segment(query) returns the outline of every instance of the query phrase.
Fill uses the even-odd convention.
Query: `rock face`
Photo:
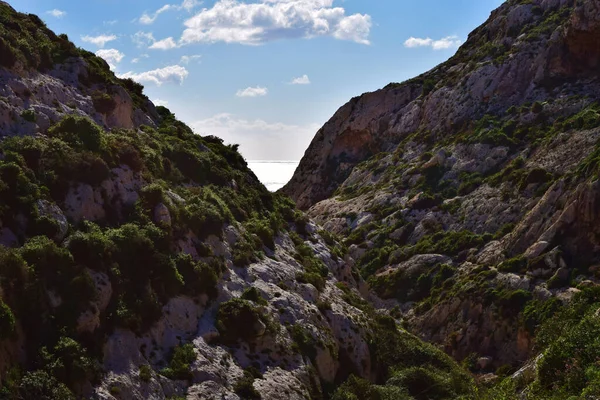
[[[418,142],[436,142],[464,132],[469,122],[487,115],[503,115],[510,107],[577,94],[586,97],[599,93],[595,73],[600,53],[596,41],[591,39],[599,28],[597,4],[592,2],[556,1],[537,0],[529,4],[516,6],[514,1],[509,1],[493,12],[488,21],[469,35],[468,40],[450,60],[416,78],[401,84],[391,84],[383,89],[354,98],[340,109],[317,133],[292,179],[282,190],[296,200],[298,206],[304,210],[331,196],[349,176],[356,165],[376,154],[396,149],[399,143],[412,139]],[[582,104],[571,104],[567,105],[581,110]],[[535,118],[535,115],[524,115],[524,119]],[[569,84],[573,79],[578,80],[578,85]]]
[[[409,334],[394,318],[375,310],[367,300],[369,289],[355,267],[355,259],[338,240],[296,208],[288,197],[268,192],[235,149],[214,136],[198,136],[164,107],[153,107],[136,82],[117,78],[102,60],[50,31],[36,15],[18,13],[0,0],[0,136],[0,245],[0,398],[167,399],[322,399],[353,375],[372,382],[384,382],[417,366],[437,370],[452,387],[445,399],[472,392],[474,382],[449,356]],[[396,393],[421,391],[419,384],[393,382]],[[421,270],[451,258],[433,256],[422,262]],[[355,226],[372,223],[372,215],[364,212]]]
[[[478,369],[487,371],[506,364],[518,367],[531,355],[535,323],[525,322],[524,311],[552,299],[567,303],[578,288],[598,285],[597,266],[600,261],[600,243],[597,238],[599,184],[597,180],[600,119],[598,71],[600,48],[594,38],[600,31],[600,7],[595,1],[537,0],[528,2],[508,1],[493,12],[487,22],[475,30],[453,58],[417,78],[357,97],[339,109],[315,136],[292,179],[282,191],[328,230],[346,236],[346,243],[376,295],[372,300],[387,310],[397,306],[415,334],[441,345],[458,360],[475,353],[485,364]]]

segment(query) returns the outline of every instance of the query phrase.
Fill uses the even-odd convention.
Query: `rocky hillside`
[[[0,398],[5,399],[269,399],[437,399],[474,398],[477,389],[471,376],[443,352],[402,329],[391,315],[377,311],[366,299],[368,290],[345,246],[298,211],[288,197],[266,191],[234,147],[215,137],[196,135],[164,107],[154,107],[143,94],[141,85],[114,77],[105,62],[49,31],[37,16],[17,13],[6,2],[0,4],[0,277]]]
[[[600,150],[600,44],[600,3],[589,0],[509,0],[492,13],[488,21],[475,30],[453,58],[417,78],[354,98],[337,112],[316,135],[290,183],[282,190],[328,231],[339,234],[374,293],[372,300],[378,307],[403,318],[410,331],[438,345],[470,369],[493,380],[524,368],[498,386],[493,398],[542,398],[586,397],[598,394],[596,361],[599,356],[593,332],[598,328],[600,243],[598,237]]]
[[[142,86],[129,79],[119,79],[111,73],[106,62],[92,53],[76,48],[65,35],[54,35],[36,15],[18,16],[7,3],[0,0],[0,68],[0,115],[0,132],[2,136],[24,135],[43,132],[66,115],[76,115],[90,118],[104,128],[138,128],[141,124],[156,127],[159,117],[154,106],[142,92]]]

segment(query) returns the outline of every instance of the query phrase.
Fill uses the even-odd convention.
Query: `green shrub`
[[[21,113],[21,117],[26,121],[34,123],[36,120],[36,118],[34,110],[25,110]]]
[[[254,219],[246,223],[246,227],[250,233],[257,235],[265,246],[273,251],[275,248],[274,238],[275,234],[274,230],[270,227],[266,221]]]
[[[20,382],[18,390],[20,398],[25,399],[71,400],[76,400],[74,394],[63,384],[59,382],[53,377],[46,372],[42,371],[27,372]]]
[[[265,305],[269,304],[267,302],[256,288],[257,287],[249,287],[242,293],[241,298],[241,299],[251,301],[259,305]]]
[[[476,234],[466,230],[461,231],[441,231],[432,235],[426,236],[419,240],[411,250],[412,254],[442,254],[450,256],[454,256],[465,250],[473,248],[479,248],[492,238],[489,236]]]
[[[0,340],[10,338],[14,334],[15,330],[16,321],[13,313],[9,306],[7,305],[0,299]]]
[[[220,304],[216,319],[216,326],[225,342],[234,342],[240,340],[249,341],[255,338],[259,333],[259,327],[264,317],[258,309],[248,301],[241,299],[235,298]]]
[[[248,400],[260,400],[262,397],[256,390],[253,385],[255,377],[252,373],[248,371],[244,371],[243,377],[241,378],[235,383],[233,388],[235,393],[243,399]]]
[[[12,68],[16,62],[18,58],[17,52],[4,38],[0,37],[0,65],[6,68]]]
[[[232,260],[234,265],[238,267],[243,267],[248,265],[259,260],[259,258],[257,255],[257,251],[253,245],[249,241],[242,237],[234,246],[232,254]]]
[[[326,282],[322,275],[318,273],[310,272],[303,272],[296,275],[296,280],[300,283],[313,285],[318,291],[322,291],[325,287]]]
[[[139,371],[139,377],[142,381],[147,382],[151,381],[152,375],[152,369],[149,365],[145,364],[140,366]]]
[[[360,378],[352,374],[343,384],[338,387],[331,398],[331,400],[412,400],[413,398],[408,394],[404,388],[393,386],[381,386],[375,385],[365,379]]]
[[[524,273],[526,272],[528,263],[526,258],[522,255],[512,258],[501,263],[498,267],[498,271],[503,272]]]
[[[475,387],[470,375],[464,371],[448,356],[432,345],[423,342],[406,332],[400,331],[392,317],[379,315],[375,315],[371,324],[373,335],[369,345],[373,359],[372,364],[382,380],[386,382],[385,388],[398,388],[404,391],[408,391],[415,399],[442,398],[453,399],[473,395]]]
[[[69,115],[64,118],[48,130],[49,136],[59,138],[74,147],[92,151],[98,151],[104,146],[104,134],[101,128],[88,118]]]
[[[173,350],[173,354],[169,366],[161,371],[161,374],[171,379],[180,380],[192,380],[191,365],[197,358],[194,348],[192,344],[186,344],[184,345],[175,347]]]
[[[42,356],[45,370],[49,372],[54,377],[72,389],[83,383],[93,381],[100,375],[100,366],[98,362],[89,357],[84,348],[76,340],[66,337],[61,337],[50,353],[42,348]]]
[[[100,91],[96,91],[92,93],[92,99],[93,105],[97,112],[104,114],[109,114],[114,111],[116,107],[116,103],[114,99],[108,94]]]
[[[314,363],[317,355],[317,348],[318,342],[312,335],[309,331],[304,328],[299,324],[295,324],[288,328],[290,335],[294,343],[295,350],[304,356],[307,357]]]
[[[211,299],[216,297],[218,293],[217,284],[221,271],[214,264],[210,265],[203,262],[194,261],[190,255],[184,254],[179,254],[175,260],[178,272],[180,273],[184,283],[184,292],[191,296],[198,296],[205,293]]]

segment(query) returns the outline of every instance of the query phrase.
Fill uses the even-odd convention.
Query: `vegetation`
[[[261,324],[265,326],[264,322],[268,322],[264,314],[260,312],[256,306],[246,300],[235,298],[220,304],[216,320],[216,325],[221,335],[222,339],[226,342],[234,342],[240,340],[249,341],[256,338],[261,333],[260,328]]]
[[[373,363],[377,368],[382,381],[376,384],[351,376],[333,395],[332,399],[366,399],[371,400],[390,399],[414,399],[418,400],[467,398],[474,396],[476,389],[471,377],[457,366],[455,362],[442,352],[431,345],[426,344],[415,337],[398,329],[394,320],[387,316],[376,316],[371,327],[373,331],[373,337],[370,343],[372,353],[374,358]]]
[[[0,216],[4,227],[18,234],[20,248],[0,248],[0,283],[3,297],[0,303],[0,338],[11,338],[18,320],[27,336],[26,353],[31,360],[39,359],[44,348],[58,351],[61,338],[78,341],[77,321],[80,314],[92,308],[97,295],[89,270],[106,274],[112,286],[112,298],[102,315],[98,335],[110,334],[115,327],[129,328],[140,335],[153,325],[161,315],[163,305],[177,295],[216,297],[216,284],[224,268],[224,261],[198,242],[197,249],[203,261],[172,251],[180,239],[192,231],[200,241],[210,235],[223,236],[223,225],[241,223],[252,239],[249,246],[252,253],[274,246],[274,238],[278,233],[295,225],[298,219],[291,200],[267,191],[250,172],[235,146],[227,146],[218,138],[197,136],[164,108],[158,108],[162,123],[156,128],[142,127],[141,131],[117,130],[107,132],[88,119],[69,116],[49,129],[47,137],[12,137],[0,142],[0,150],[5,156],[0,162]],[[151,184],[141,188],[136,204],[105,203],[104,216],[93,222],[70,220],[66,239],[59,234],[59,224],[54,216],[43,214],[37,204],[40,199],[62,206],[75,185],[88,184],[95,188],[111,177],[113,168],[128,168]],[[22,381],[32,391],[67,389],[78,394],[80,382],[71,381],[80,372],[71,372],[67,378],[58,367],[49,367],[33,376],[23,371],[6,390],[12,393],[18,392]],[[94,359],[102,355],[100,340],[81,341],[82,349]],[[154,209],[160,203],[167,205],[172,224],[159,224],[154,217]],[[185,367],[170,365],[171,375],[183,379]],[[52,304],[47,291],[61,300],[58,305]],[[93,380],[92,374],[81,374],[83,380]],[[177,351],[174,357],[176,365],[180,357]],[[49,360],[48,364],[57,365],[58,361]],[[236,182],[235,191],[231,186],[232,181]]]
[[[191,380],[192,378],[190,366],[196,359],[196,354],[192,344],[185,344],[185,345],[174,347],[173,354],[169,366],[161,370],[161,374],[171,379],[180,380]],[[150,371],[146,371],[143,375],[149,376]],[[140,369],[140,377],[142,377],[142,372]]]
[[[600,323],[597,317],[597,313],[600,306],[600,290],[592,287],[576,295],[571,304],[557,311],[557,305],[551,302],[544,305],[541,309],[544,321],[539,329],[536,339],[536,347],[538,352],[543,355],[539,360],[537,367],[538,371],[531,382],[520,382],[507,378],[502,382],[492,389],[490,398],[515,398],[517,392],[525,389],[529,392],[528,399],[590,398],[598,394],[598,370],[597,361],[600,356],[597,340],[600,330]],[[549,314],[550,309],[556,310]]]

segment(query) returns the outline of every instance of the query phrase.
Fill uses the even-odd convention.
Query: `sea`
[[[300,161],[261,160],[253,160],[248,162],[248,166],[256,175],[261,182],[265,185],[268,190],[273,192],[283,187],[292,177]]]

